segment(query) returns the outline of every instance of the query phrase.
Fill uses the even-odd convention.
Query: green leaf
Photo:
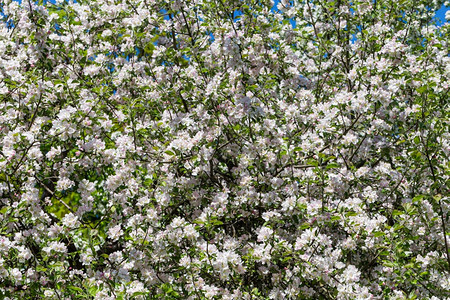
[[[339,168],[341,166],[337,163],[331,163],[327,165],[326,167],[327,171],[329,169],[335,168]]]
[[[68,289],[75,291],[79,293],[83,293],[84,292],[83,289],[80,288],[75,286],[68,286]]]
[[[440,194],[436,194],[438,195],[433,196],[433,199],[436,201],[440,201],[438,200],[442,199],[442,195]]]
[[[413,199],[413,202],[419,202],[425,198],[425,196],[423,195],[418,195],[417,197],[416,195]]]
[[[303,223],[300,227],[301,230],[304,230],[310,228],[310,224],[308,223]]]
[[[331,221],[336,221],[341,219],[341,217],[337,215],[331,217]]]
[[[216,220],[211,220],[211,225],[218,226],[225,224],[221,221],[217,220]]]
[[[395,266],[394,262],[390,261],[383,261],[383,265],[389,267],[394,267]]]
[[[423,93],[427,90],[427,86],[422,86],[418,88],[417,87],[417,92],[422,93]]]
[[[392,215],[394,216],[403,215],[404,213],[404,212],[397,210],[393,210]]]

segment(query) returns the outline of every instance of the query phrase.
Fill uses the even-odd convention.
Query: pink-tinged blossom
[[[56,253],[65,253],[67,252],[67,248],[65,244],[61,242],[52,241],[48,246],[43,248],[43,251],[47,253],[48,254],[52,253],[52,251]]]
[[[108,237],[114,241],[118,240],[123,233],[122,228],[121,230],[121,225],[117,225],[113,227],[111,227],[108,231]]]
[[[258,236],[258,241],[263,242],[267,241],[272,235],[273,234],[273,230],[270,228],[266,227],[262,227],[259,231]]]
[[[76,216],[71,213],[67,213],[62,220],[62,223],[65,227],[73,229],[79,225],[79,221],[77,216]]]
[[[74,182],[68,178],[66,177],[59,179],[57,183],[57,188],[59,191],[63,191],[68,189],[74,186]]]

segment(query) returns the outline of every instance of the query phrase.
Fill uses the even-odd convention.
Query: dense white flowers
[[[65,253],[67,252],[67,248],[65,244],[61,242],[58,242],[54,241],[50,243],[49,246],[43,248],[43,251],[47,252],[47,254],[49,254],[53,251],[57,253]]]
[[[62,220],[61,220],[63,225],[69,228],[74,228],[78,226],[79,224],[78,217],[72,214],[73,213],[70,213],[66,214]]]
[[[270,238],[273,233],[273,230],[267,227],[262,227],[259,232],[258,236],[257,237],[258,241],[264,242]]]
[[[291,1],[133,0],[21,1],[5,0],[0,3],[0,257],[0,294],[7,299],[67,299],[71,298],[128,299],[447,299],[450,257],[448,181],[449,177],[448,92],[450,79],[449,22],[437,26],[432,17],[443,1],[408,0],[400,1]]]
[[[60,191],[66,190],[70,188],[74,185],[74,182],[68,178],[66,177],[65,177],[58,180],[57,185],[57,189]]]
[[[114,241],[118,240],[123,233],[123,231],[121,229],[121,225],[117,225],[113,227],[112,227],[108,230],[108,234],[109,238],[110,238]]]

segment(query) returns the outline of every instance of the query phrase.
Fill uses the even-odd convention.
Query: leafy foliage
[[[0,26],[0,297],[7,299],[442,299],[450,297],[449,208],[450,142],[448,97],[450,77],[449,22],[437,28],[432,17],[443,1],[407,0],[308,1],[234,0],[136,0],[18,1],[4,0],[0,3],[2,22]]]

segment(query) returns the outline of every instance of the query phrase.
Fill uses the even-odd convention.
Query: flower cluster
[[[0,299],[15,299],[442,299],[450,297],[450,197],[449,89],[450,85],[449,22],[438,27],[432,17],[443,1],[409,0],[304,1],[240,0],[86,0],[22,1],[4,0],[0,2],[0,220]]]

